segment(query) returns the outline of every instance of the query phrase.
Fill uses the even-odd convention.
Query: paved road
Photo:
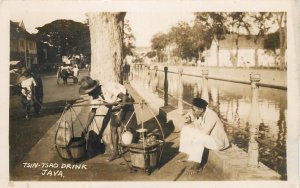
[[[25,110],[21,108],[20,97],[18,96],[14,96],[10,97],[10,109],[9,141],[9,150],[10,172],[15,167],[17,163],[21,161],[24,157],[30,150],[43,136],[47,131],[59,118],[63,109],[63,107],[67,101],[78,99],[79,97],[78,91],[79,85],[74,85],[69,79],[68,85],[56,85],[56,77],[55,73],[52,74],[42,75],[42,78],[44,86],[44,103],[41,115],[35,116],[32,108],[32,115],[29,120],[25,120]],[[87,75],[85,70],[80,76]]]

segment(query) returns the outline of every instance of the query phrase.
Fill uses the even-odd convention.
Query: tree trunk
[[[236,51],[234,60],[233,67],[237,67],[238,61],[239,46],[239,35],[238,35],[235,42],[236,42]]]
[[[126,13],[110,13],[105,12],[101,13],[88,13],[91,44],[91,76],[92,78],[100,81],[100,83],[104,83],[110,81],[122,83],[121,69],[122,65],[122,56],[123,34],[124,18]],[[106,146],[106,153],[111,153],[113,148],[111,137],[111,130],[109,124],[105,130],[102,137]],[[101,115],[99,118],[97,115],[96,122],[96,126],[100,126],[97,128],[93,128],[94,132],[99,132],[98,128],[104,127],[108,124]],[[102,106],[97,110],[97,114],[106,114],[108,109],[104,106]]]
[[[91,43],[91,77],[100,81],[101,82],[110,81],[121,82],[122,48],[123,29],[125,13],[103,13],[88,13]]]
[[[287,13],[284,12],[280,13],[278,20],[277,19],[279,26],[279,31],[280,47],[280,65],[279,65],[281,70],[283,70],[285,67],[285,58],[286,44],[287,46],[286,39],[286,14]]]
[[[255,47],[254,59],[255,61],[255,68],[258,68],[259,67],[259,63],[258,52],[259,48],[258,50],[259,37],[258,37],[254,39]],[[262,41],[265,41],[265,39],[264,35],[261,35],[260,38]]]
[[[255,42],[255,51],[254,55],[255,63],[255,68],[259,67],[258,66],[258,49],[257,42]]]
[[[284,38],[282,29],[280,27],[279,33],[280,37],[279,35],[280,41],[280,55],[279,53],[280,57],[280,63],[279,67],[280,65],[280,70],[283,70],[284,69],[285,57],[285,51],[283,42],[284,44]]]
[[[282,32],[283,44],[280,51],[281,51],[281,66],[282,70],[286,68],[286,59],[285,59],[287,44],[287,35],[286,20],[287,19],[286,16],[287,16],[285,12],[283,16],[284,16],[283,20],[284,18],[284,24]]]
[[[217,67],[221,66],[220,65],[219,58],[219,50],[220,46],[219,45],[219,41],[217,41]]]

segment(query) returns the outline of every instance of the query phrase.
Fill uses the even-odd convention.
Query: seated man
[[[205,148],[215,150],[221,150],[227,148],[229,145],[229,141],[227,136],[224,130],[223,124],[218,116],[214,111],[210,110],[207,106],[208,103],[204,100],[200,98],[194,98],[193,101],[192,112],[187,113],[186,117],[189,124],[185,125],[181,130],[179,151],[187,154],[187,160],[192,162],[192,167],[187,171],[190,175],[198,172],[202,172],[204,165],[202,159],[203,153]]]
[[[64,84],[67,84],[67,79],[69,76],[73,76],[73,71],[72,73],[73,69],[72,71],[73,68],[68,64],[64,63],[60,68],[60,73],[59,73],[61,77],[63,80]]]

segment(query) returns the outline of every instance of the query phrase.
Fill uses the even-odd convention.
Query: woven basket
[[[57,150],[61,158],[66,159],[79,159],[85,156],[86,152],[86,141],[84,138],[80,137],[73,137],[70,142],[69,146],[64,146],[56,145]]]

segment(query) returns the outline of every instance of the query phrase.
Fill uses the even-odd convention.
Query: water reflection
[[[281,174],[283,179],[287,180],[286,163],[286,143],[287,127],[286,123],[287,105],[287,92],[280,90],[260,87],[258,91],[258,100],[257,104],[259,119],[259,139],[263,140],[269,145],[263,144],[259,144],[259,161]],[[191,103],[193,97],[202,97],[209,101],[209,106],[219,114],[222,119],[230,123],[235,127],[243,130],[249,132],[249,116],[251,109],[252,98],[251,93],[251,86],[242,84],[211,80],[207,80],[200,77],[183,76],[183,99],[187,102]],[[249,138],[248,136],[237,130],[230,127],[226,127],[230,140],[240,148],[247,152]],[[168,74],[169,88],[169,93],[172,95],[177,96],[178,83],[178,74]],[[156,83],[160,89],[163,89],[164,77],[164,72],[158,72]],[[171,104],[176,107],[177,103],[176,100],[170,100]],[[184,109],[190,108],[188,105],[184,105]],[[154,77],[154,73],[150,76]]]

